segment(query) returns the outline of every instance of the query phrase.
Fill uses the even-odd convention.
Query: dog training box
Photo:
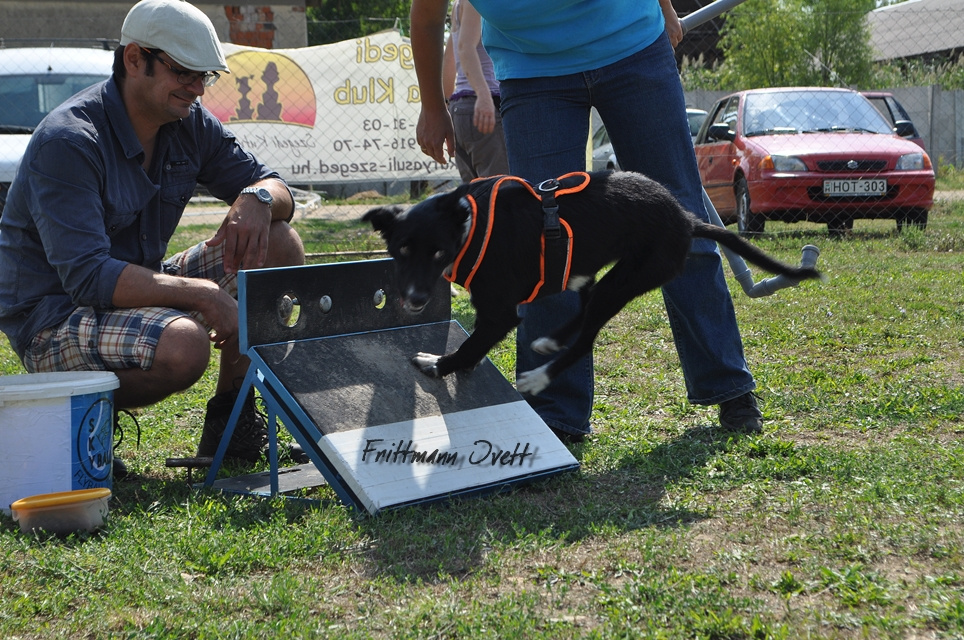
[[[0,377],[0,477],[0,510],[8,514],[13,501],[32,495],[102,487],[111,489],[113,408],[113,390],[120,386],[116,375],[109,372],[59,372]]]
[[[242,348],[253,361],[239,395],[254,386],[266,403],[270,424],[280,422],[311,458],[311,464],[278,470],[276,432],[270,428],[269,473],[217,480],[217,472],[241,406],[237,403],[204,485],[226,490],[268,496],[327,482],[344,503],[371,513],[406,505],[442,500],[458,495],[488,492],[577,468],[579,463],[487,358],[477,369],[437,379],[427,377],[409,362],[416,352],[446,353],[455,349],[468,335],[451,317],[450,286],[441,279],[429,305],[418,315],[407,314],[398,306],[391,259],[371,261],[245,271],[238,274]]]

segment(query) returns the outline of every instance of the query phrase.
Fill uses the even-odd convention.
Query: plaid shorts
[[[77,307],[61,325],[43,330],[34,337],[24,356],[24,365],[29,373],[82,370],[117,370],[139,368],[147,371],[151,368],[159,338],[164,329],[175,319],[191,316],[207,326],[200,314],[160,307],[147,307],[100,310],[89,307]],[[225,274],[223,270],[223,243],[209,248],[203,241],[193,247],[172,257],[163,263],[161,271],[169,275],[213,280],[234,297],[237,293],[236,274]]]

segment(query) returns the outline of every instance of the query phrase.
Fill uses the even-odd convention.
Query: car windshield
[[[85,75],[69,74],[44,74],[42,75],[18,75],[0,76],[0,133],[30,133],[49,112],[77,92],[97,82],[104,80],[107,76],[95,74]]]
[[[788,91],[784,92],[769,92],[747,95],[744,107],[744,136],[826,132],[861,132],[879,134],[892,134],[892,129],[876,109],[860,94],[842,91]]]

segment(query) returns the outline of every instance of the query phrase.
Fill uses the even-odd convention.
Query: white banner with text
[[[206,91],[202,101],[237,137],[243,146],[293,184],[396,180],[459,180],[454,161],[442,166],[420,152],[414,133],[421,104],[409,40],[393,30],[334,44],[299,49],[269,50],[222,44],[231,72]]]

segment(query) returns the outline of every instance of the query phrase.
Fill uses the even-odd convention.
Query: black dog
[[[763,269],[798,280],[822,277],[815,269],[787,266],[729,231],[704,222],[683,208],[666,188],[640,174],[628,172],[575,173],[533,187],[517,178],[502,176],[475,181],[405,209],[397,205],[372,209],[362,218],[384,237],[390,255],[394,258],[403,307],[414,314],[423,309],[438,278],[443,275],[468,288],[477,314],[474,331],[455,352],[441,356],[419,352],[412,362],[426,374],[438,378],[457,370],[473,369],[499,341],[520,323],[516,305],[565,288],[580,291],[581,312],[549,335],[534,341],[531,347],[542,355],[561,351],[568,340],[577,335],[571,346],[548,364],[518,376],[517,387],[523,393],[538,394],[560,372],[591,351],[595,338],[604,325],[635,297],[665,284],[682,271],[692,238],[708,238],[732,250]],[[613,267],[595,283],[595,274],[610,263]],[[570,254],[556,250],[560,246],[572,249]]]

